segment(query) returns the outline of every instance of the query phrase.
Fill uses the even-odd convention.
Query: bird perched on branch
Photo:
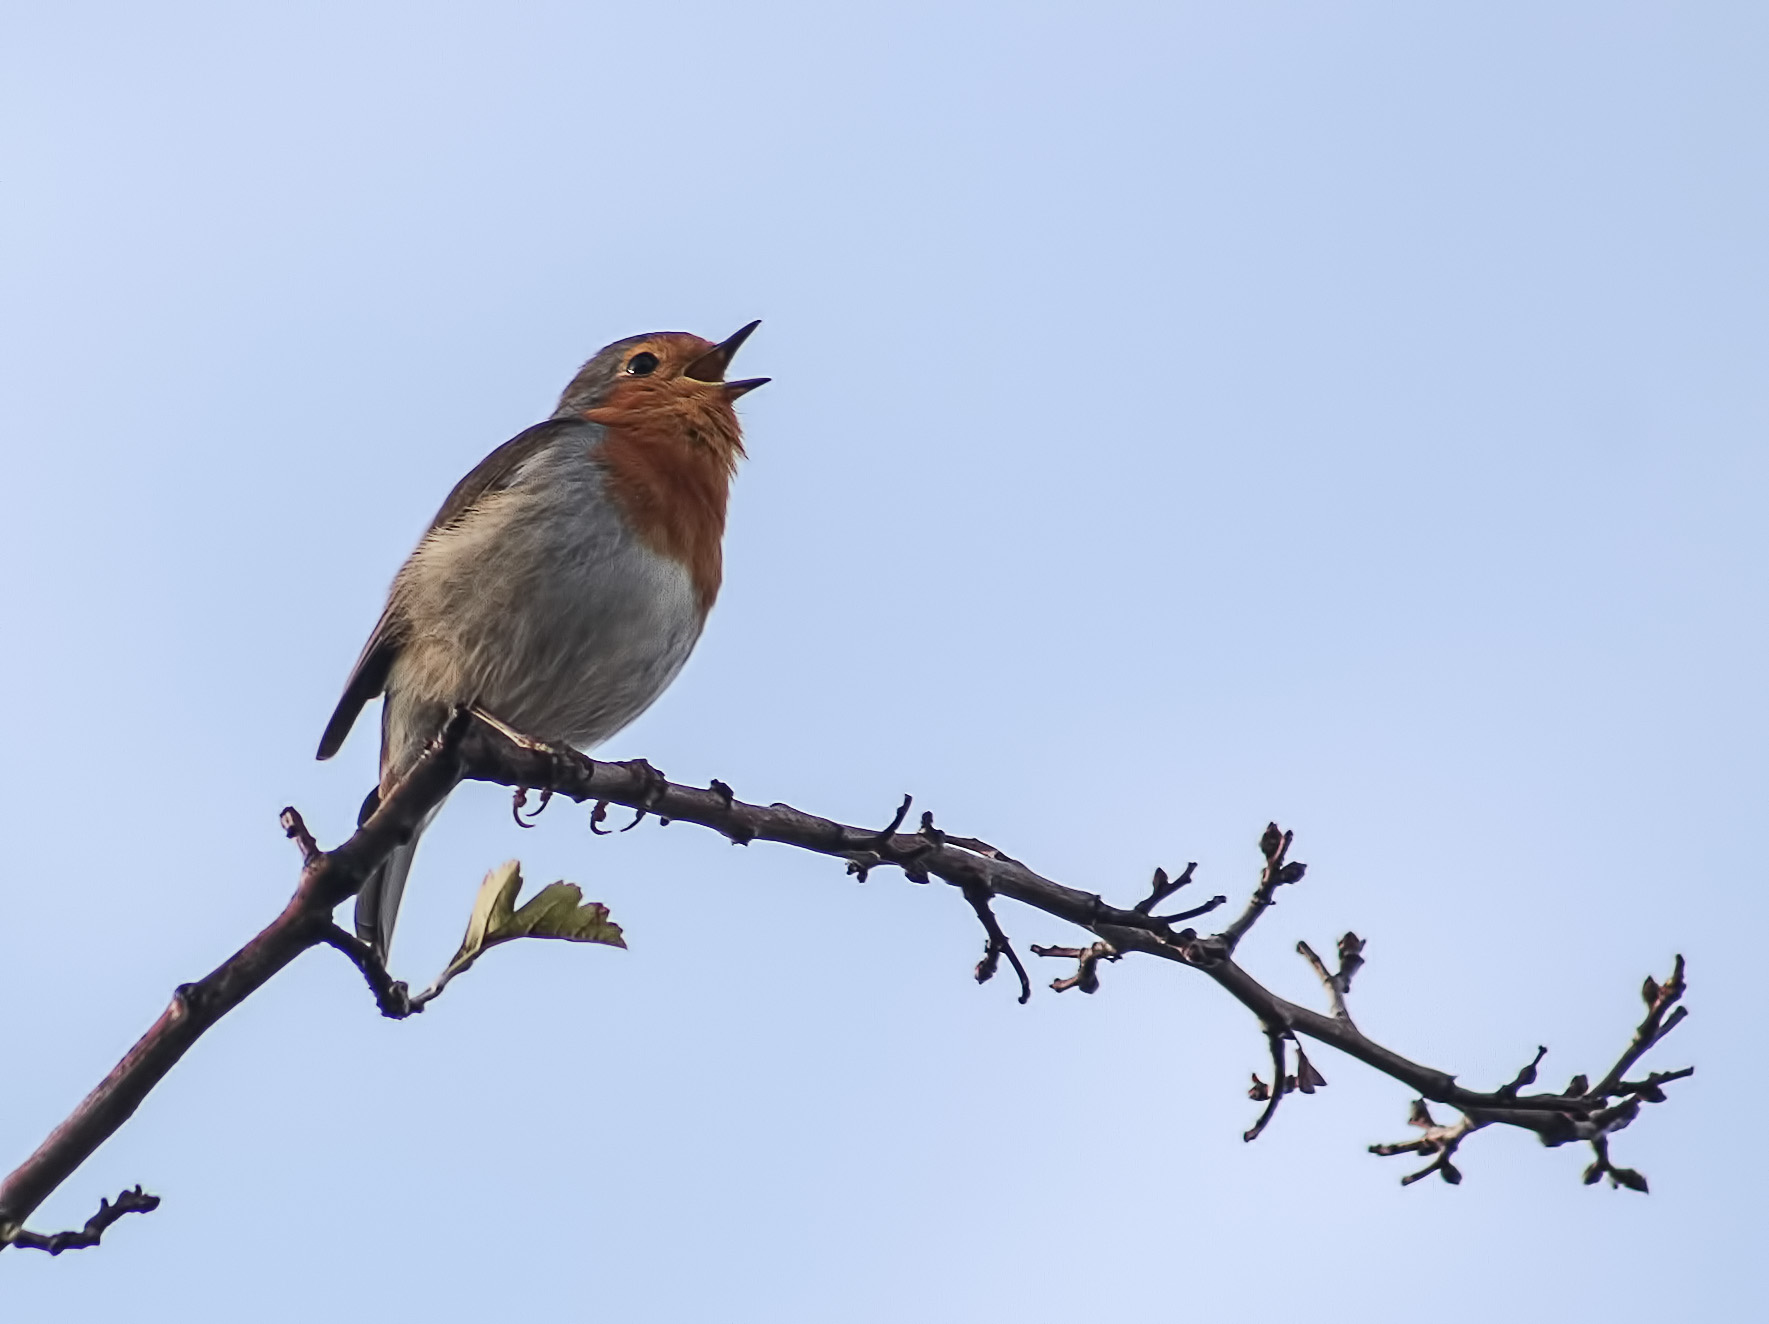
[[[320,760],[336,754],[365,703],[384,693],[379,784],[363,806],[363,822],[409,769],[457,705],[470,704],[524,735],[585,748],[603,741],[640,715],[672,681],[690,655],[720,587],[728,487],[744,448],[733,402],[768,379],[724,380],[732,357],[758,324],[753,321],[717,345],[686,332],[653,333],[616,341],[590,359],[567,386],[552,417],[499,446],[455,487],[393,582],[385,608],[353,671],[317,749]],[[356,900],[356,931],[385,960],[416,843],[415,834],[367,881]]]

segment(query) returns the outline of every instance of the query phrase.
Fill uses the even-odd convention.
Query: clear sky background
[[[595,839],[567,803],[520,833],[501,790],[457,793],[419,854],[394,964],[425,981],[452,952],[483,871],[512,855],[611,904],[631,951],[535,944],[495,951],[418,1020],[387,1023],[339,956],[314,951],[212,1033],[32,1223],[71,1227],[136,1181],[165,1199],[82,1254],[0,1256],[0,1311],[9,1320],[1045,1321],[1289,1316],[1325,1321],[1743,1318],[1761,1285],[1765,794],[1769,11],[1746,3],[709,4],[97,4],[9,5],[0,32],[0,435],[7,480],[0,552],[10,753],[0,771],[0,1167],[25,1156],[163,1008],[278,912],[298,871],[275,816],[289,802],[335,844],[374,774],[372,723],[327,765],[311,752],[394,571],[451,484],[494,445],[545,414],[576,365],[607,340],[654,328],[718,335],[763,317],[739,367],[776,382],[743,402],[752,458],[735,486],[726,589],[695,659],[665,699],[604,751],[853,821],[882,823],[902,793],[1062,880],[1132,901],[1155,865],[1200,861],[1201,891],[1245,895],[1268,817],[1294,828],[1310,871],[1242,948],[1250,969],[1292,997],[1321,998],[1292,944],[1368,936],[1353,1012],[1384,1043],[1490,1088],[1547,1043],[1546,1081],[1604,1070],[1640,1018],[1639,982],[1688,954],[1693,1017],[1648,1064],[1700,1070],[1614,1144],[1653,1194],[1580,1186],[1588,1151],[1484,1132],[1463,1149],[1464,1185],[1396,1185],[1413,1161],[1364,1151],[1406,1137],[1407,1090],[1323,1049],[1324,1092],[1288,1102],[1263,1140],[1242,1144],[1265,1046],[1251,1018],[1205,980],[1145,961],[1110,967],[1097,997],[973,985],[980,931],[957,894],[679,826]],[[1074,941],[1055,920],[1003,906],[1020,944]]]

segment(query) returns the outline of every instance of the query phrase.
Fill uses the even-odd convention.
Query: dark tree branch
[[[1154,907],[1179,890],[1187,886],[1192,882],[1197,863],[1193,861],[1188,863],[1180,875],[1170,880],[1164,869],[1158,867],[1154,872],[1149,894],[1134,907],[1139,913],[1150,914]]]
[[[1223,895],[1216,895],[1201,904],[1186,911],[1154,917],[1157,923],[1168,926],[1195,918],[1210,912],[1227,903],[1228,898]]]
[[[1033,945],[1030,950],[1037,956],[1078,960],[1077,971],[1073,976],[1055,979],[1049,987],[1060,994],[1074,987],[1087,994],[1098,992],[1099,984],[1097,967],[1100,960],[1113,961],[1120,959],[1115,950],[1105,941],[1097,941],[1084,949]]]
[[[1236,946],[1266,910],[1275,903],[1275,893],[1278,886],[1298,883],[1304,875],[1307,866],[1299,863],[1286,863],[1286,857],[1293,840],[1293,833],[1279,830],[1278,824],[1270,823],[1261,838],[1260,848],[1265,861],[1259,884],[1245,911],[1219,935],[1225,956],[1232,954]]]
[[[985,954],[975,969],[975,979],[979,984],[988,982],[996,973],[1001,955],[1005,955],[1014,969],[1020,984],[1019,1003],[1023,1005],[1030,1000],[1032,993],[1031,984],[1024,966],[1001,927],[990,904],[990,894],[974,884],[963,888],[965,896],[985,930],[987,940]]]
[[[1411,1153],[1438,1155],[1432,1163],[1401,1178],[1402,1186],[1412,1184],[1436,1172],[1448,1185],[1460,1184],[1461,1174],[1450,1159],[1464,1138],[1486,1123],[1475,1122],[1466,1114],[1455,1123],[1447,1126],[1438,1124],[1430,1113],[1424,1099],[1416,1099],[1412,1107],[1409,1124],[1421,1129],[1423,1134],[1414,1141],[1396,1144],[1379,1144],[1368,1147],[1371,1153],[1383,1156]]]
[[[1686,991],[1684,958],[1679,954],[1675,959],[1671,978],[1661,986],[1649,976],[1644,983],[1641,992],[1648,1009],[1646,1016],[1637,1029],[1632,1042],[1593,1093],[1601,1097],[1608,1097],[1623,1092],[1621,1082],[1625,1073],[1653,1046],[1671,1032],[1687,1014],[1687,1007],[1676,1007],[1667,1018],[1666,1014],[1682,997]]]
[[[66,1250],[90,1248],[99,1245],[103,1234],[109,1227],[127,1214],[151,1212],[160,1205],[160,1197],[144,1193],[140,1185],[121,1192],[115,1202],[101,1199],[99,1209],[83,1228],[46,1235],[15,1227],[6,1236],[4,1244],[45,1251],[53,1257]]]
[[[383,1016],[392,1019],[404,1019],[422,1010],[425,1002],[413,998],[406,983],[393,978],[371,945],[359,939],[334,923],[327,922],[318,932],[320,941],[338,950],[355,964],[368,984]]]
[[[1243,1133],[1243,1140],[1250,1143],[1260,1135],[1273,1118],[1283,1097],[1287,1092],[1285,1051],[1286,1037],[1281,1027],[1268,1024],[1263,1027],[1267,1038],[1272,1060],[1273,1084],[1268,1088],[1255,1074],[1253,1087],[1248,1093],[1257,1101],[1262,1098],[1266,1100],[1266,1106],[1252,1128]]]
[[[1297,943],[1297,951],[1305,957],[1322,981],[1329,995],[1335,1018],[1349,1025],[1351,1020],[1345,1001],[1345,993],[1350,979],[1343,977],[1343,965],[1339,974],[1330,973],[1322,961],[1305,940]]]
[[[426,814],[443,800],[457,780],[459,747],[466,730],[465,715],[457,715],[364,825],[337,851],[308,855],[299,814],[284,814],[285,829],[300,843],[305,859],[295,895],[273,923],[204,979],[177,988],[167,1009],[111,1072],[29,1158],[0,1183],[0,1249],[9,1243],[38,1205],[129,1119],[144,1099],[204,1032],[324,935],[332,909],[352,895],[384,857],[419,826]]]
[[[986,979],[1004,954],[1020,976],[1022,1002],[1030,984],[991,903],[1005,897],[1088,931],[1098,940],[1088,948],[1032,948],[1080,961],[1076,976],[1052,986],[1097,989],[1097,963],[1138,953],[1198,971],[1246,1007],[1265,1028],[1279,1066],[1259,1133],[1288,1087],[1307,1091],[1324,1082],[1302,1054],[1299,1035],[1325,1043],[1463,1115],[1447,1129],[1427,1122],[1427,1138],[1376,1152],[1433,1152],[1441,1157],[1431,1168],[1452,1180],[1448,1155],[1467,1133],[1495,1123],[1533,1131],[1547,1146],[1588,1140],[1607,1166],[1607,1137],[1633,1120],[1643,1103],[1663,1101],[1662,1085],[1690,1074],[1690,1068],[1626,1082],[1625,1073],[1682,1020],[1685,970],[1680,956],[1668,984],[1646,983],[1647,1016],[1609,1074],[1592,1090],[1581,1076],[1561,1094],[1521,1094],[1522,1078],[1492,1093],[1466,1089],[1448,1072],[1416,1063],[1365,1036],[1344,1013],[1343,996],[1361,960],[1362,941],[1346,935],[1336,976],[1304,948],[1329,987],[1334,1014],[1324,1015],[1271,993],[1233,960],[1235,949],[1274,901],[1277,888],[1301,881],[1305,866],[1287,859],[1292,835],[1271,824],[1261,838],[1262,873],[1246,911],[1217,935],[1171,926],[1212,909],[1221,898],[1176,916],[1153,916],[1154,905],[1192,880],[1190,867],[1174,882],[1158,874],[1147,898],[1128,909],[1042,876],[984,841],[945,834],[924,814],[919,832],[902,832],[911,805],[908,796],[883,831],[836,823],[782,804],[749,805],[718,780],[705,789],[671,783],[645,762],[604,763],[477,723],[462,709],[375,812],[342,846],[322,853],[297,812],[285,811],[283,828],[302,850],[303,865],[295,896],[271,925],[202,980],[176,989],[170,1007],[76,1110],[0,1186],[0,1246],[24,1243],[23,1221],[125,1121],[199,1036],[310,946],[333,945],[357,965],[386,1016],[407,1016],[421,1007],[365,946],[331,922],[331,910],[355,893],[386,855],[413,832],[462,776],[595,805],[590,826],[596,832],[612,803],[635,810],[634,826],[646,815],[708,827],[740,845],[765,840],[833,857],[862,879],[878,865],[894,866],[917,883],[937,879],[958,889],[975,911],[989,939],[977,977]],[[1293,1078],[1282,1070],[1283,1040],[1296,1041],[1299,1069]],[[1602,1167],[1618,1184],[1645,1188],[1637,1173]]]

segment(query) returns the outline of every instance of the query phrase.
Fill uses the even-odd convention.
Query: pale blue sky
[[[1499,1083],[1546,1042],[1549,1081],[1605,1067],[1638,1019],[1640,978],[1689,955],[1692,1017],[1652,1063],[1701,1069],[1615,1144],[1654,1184],[1650,1198],[1578,1184],[1587,1152],[1483,1133],[1464,1150],[1464,1185],[1407,1188],[1365,1145],[1405,1137],[1406,1090],[1322,1049],[1328,1087],[1243,1146],[1264,1044],[1246,1013],[1186,972],[1124,962],[1092,999],[972,985],[980,934],[957,895],[679,827],[595,840],[569,805],[518,833],[500,791],[458,793],[419,854],[394,958],[416,980],[447,959],[481,873],[512,855],[611,904],[631,951],[538,946],[494,952],[418,1021],[385,1023],[344,961],[314,952],[222,1025],[34,1221],[69,1226],[137,1180],[166,1200],[82,1255],[0,1257],[0,1310],[16,1320],[952,1321],[1300,1314],[1314,1320],[1513,1320],[1743,1318],[1763,1237],[1762,1013],[1765,595],[1768,13],[1743,3],[437,4],[123,5],[64,2],[0,18],[0,416],[12,511],[0,525],[13,753],[0,773],[1,1165],[25,1155],[156,1015],[175,984],[207,971],[277,911],[296,875],[275,814],[291,801],[334,843],[374,775],[371,727],[323,766],[310,753],[394,569],[450,485],[487,450],[541,416],[581,359],[623,334],[763,322],[740,366],[776,381],[744,402],[752,458],[735,489],[726,592],[682,680],[606,753],[852,820],[882,822],[902,792],[1059,879],[1133,900],[1153,865],[1198,860],[1205,893],[1246,889],[1267,818],[1292,826],[1311,871],[1242,949],[1251,969],[1294,997],[1319,998],[1292,946],[1356,928],[1371,944],[1352,1004],[1369,1032],[1478,1086]],[[1076,936],[1036,914],[1002,908],[1022,947]]]

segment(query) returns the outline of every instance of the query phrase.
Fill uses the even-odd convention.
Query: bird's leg
[[[521,733],[477,704],[472,704],[467,708],[470,714],[495,730],[518,747],[537,752],[555,754],[561,752],[552,746]]]

